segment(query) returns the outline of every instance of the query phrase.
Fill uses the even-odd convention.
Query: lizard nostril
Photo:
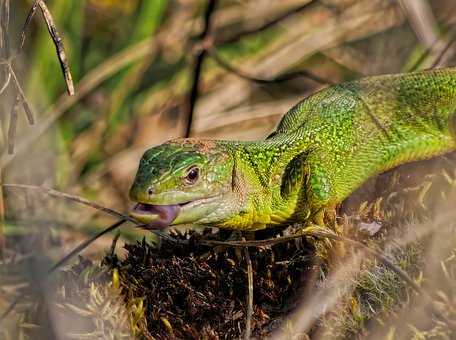
[[[150,195],[154,194],[153,193],[153,191],[152,187],[150,187],[147,189],[147,193]]]

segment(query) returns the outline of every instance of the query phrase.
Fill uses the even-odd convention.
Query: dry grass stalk
[[[8,132],[8,151],[9,155],[14,153],[14,145],[16,136],[17,122],[19,106],[20,101],[19,96],[17,96],[14,104],[12,107],[10,115],[10,122]]]
[[[4,233],[4,229],[5,209],[5,204],[4,199],[3,188],[0,187],[0,261],[4,260],[4,255],[6,247],[6,239]],[[3,180],[3,172],[1,168],[0,170],[0,182],[4,181]]]
[[[5,91],[9,84],[11,79],[11,73],[7,67],[5,71],[7,73],[7,77],[4,84],[3,85],[0,90],[0,96]]]
[[[208,47],[207,51],[212,59],[221,67],[227,71],[236,75],[241,78],[249,81],[254,83],[263,84],[276,84],[280,83],[285,82],[299,78],[306,78],[314,81],[320,84],[334,84],[331,80],[322,78],[308,71],[304,70],[285,73],[269,79],[256,77],[248,74],[245,72],[235,67],[221,57],[217,51],[215,47]]]
[[[81,197],[65,193],[49,188],[38,186],[19,184],[2,184],[3,187],[8,189],[9,188],[32,190],[40,191],[44,193],[54,197],[61,198],[85,205],[100,211],[104,212],[117,218],[124,219],[138,225],[142,225],[137,222],[137,221],[130,217],[109,208],[103,206],[95,202],[90,201]]]
[[[38,0],[35,0],[28,14],[20,35],[20,49],[22,49],[24,45],[26,37],[26,32],[36,12],[38,5]]]
[[[9,7],[10,5],[9,0],[2,0],[0,3],[0,58],[3,59],[8,57],[9,53],[9,42],[8,38],[9,20]],[[5,249],[4,222],[4,203],[3,190],[0,190],[0,260],[3,260]],[[0,90],[0,96],[4,92],[9,85],[11,78],[11,74],[8,69],[7,65],[2,65],[4,66],[0,73],[0,79],[6,78]],[[0,181],[2,181],[3,172],[0,167]]]
[[[441,48],[430,67],[431,68],[435,68],[446,64],[447,60],[453,55],[454,55],[454,48],[455,40],[454,36],[452,37],[451,37],[449,41],[448,40],[442,48]]]
[[[248,287],[247,302],[246,324],[245,329],[244,335],[244,339],[247,340],[251,338],[251,324],[253,313],[253,274],[252,263],[249,252],[249,249],[246,247],[244,250],[245,258],[247,266]]]
[[[10,1],[8,0],[2,0],[0,3],[0,7],[1,11],[0,16],[0,32],[1,30],[0,39],[0,50],[3,58],[8,56],[10,48],[9,47],[9,41],[8,37],[9,29],[10,7]]]
[[[185,138],[190,136],[196,102],[198,100],[200,83],[202,72],[202,67],[207,55],[207,51],[204,49],[198,49],[193,59],[192,74],[192,83],[188,98],[184,106],[186,121],[186,127],[184,133]],[[204,27],[198,38],[199,42],[204,42],[208,38],[211,33],[212,27],[212,18],[217,5],[218,0],[208,0],[206,9],[204,15]]]
[[[297,5],[285,12],[280,14],[271,20],[265,23],[250,26],[240,32],[230,36],[218,36],[215,41],[215,45],[219,46],[220,45],[236,42],[250,35],[256,34],[274,26],[296,14],[312,8],[320,4],[321,1],[317,0],[309,0],[300,5]]]
[[[401,6],[406,14],[412,28],[419,39],[426,47],[430,47],[438,38],[438,26],[435,18],[431,8],[427,0],[398,0]]]
[[[61,192],[51,188],[47,188],[42,186],[38,186],[21,184],[13,184],[9,183],[7,184],[2,184],[1,187],[8,188],[30,190],[40,191],[41,192],[57,198],[61,198],[84,205],[103,212],[119,219],[125,222],[127,221],[132,223],[138,227],[146,227],[145,225],[139,222],[133,218],[127,215],[120,213],[117,211],[92,201],[90,201],[82,197]],[[158,230],[147,229],[151,232],[157,236],[172,241],[176,241],[171,236]]]
[[[34,115],[32,111],[31,106],[27,99],[24,91],[21,86],[17,76],[10,63],[9,67],[10,75],[11,73],[18,95],[18,97],[26,115],[29,124],[32,125],[35,123]]]
[[[43,0],[38,0],[37,3],[41,10],[47,26],[51,38],[55,45],[58,59],[60,63],[64,77],[67,88],[67,92],[71,96],[75,94],[74,86],[71,74],[66,55],[61,37],[57,30],[52,16],[46,4]]]

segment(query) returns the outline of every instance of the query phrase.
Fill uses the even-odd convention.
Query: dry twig
[[[57,269],[64,265],[75,256],[90,245],[93,242],[100,237],[116,229],[128,221],[125,219],[121,219],[116,222],[110,226],[106,228],[97,234],[86,240],[80,244],[69,253],[56,263],[49,269],[47,273],[50,274],[54,272]],[[117,241],[118,237],[117,235],[114,240]],[[115,245],[114,241],[112,245]],[[110,251],[113,252],[113,250]]]
[[[70,70],[67,59],[62,40],[57,30],[52,16],[44,1],[42,0],[38,0],[37,3],[41,10],[47,26],[50,35],[55,45],[58,59],[62,70],[66,85],[68,94],[72,96],[75,92],[74,90],[74,86]]]
[[[309,72],[305,70],[286,73],[273,78],[268,79],[264,78],[260,78],[253,76],[249,75],[243,71],[237,68],[230,64],[219,55],[217,51],[214,47],[208,47],[207,51],[211,58],[221,67],[227,71],[236,75],[244,79],[255,83],[262,84],[275,84],[285,82],[299,78],[307,78],[312,80],[320,84],[333,84],[333,82],[327,79],[324,79]]]
[[[0,90],[0,95],[6,90],[10,83],[11,77],[8,67],[3,67],[8,65],[2,62],[9,57],[9,42],[8,38],[9,20],[9,0],[0,0],[0,60],[3,64],[0,72],[0,80],[5,81]],[[4,191],[0,190],[0,259],[3,259],[5,248],[4,221],[4,205],[3,192]],[[3,172],[0,171],[0,182],[2,179]]]
[[[10,63],[9,67],[10,75],[11,73],[18,95],[18,97],[26,115],[28,121],[31,126],[35,123],[34,115],[32,111],[31,106],[28,101],[25,95],[25,93],[21,86],[16,74]]]
[[[429,4],[426,0],[399,0],[400,6],[406,15],[411,26],[419,40],[424,43],[426,47],[430,47],[437,39],[437,26],[436,19]]]
[[[4,197],[2,188],[0,186],[0,260],[3,260],[4,258],[6,246],[6,238],[4,234],[4,230],[5,210]],[[1,168],[0,169],[0,180],[4,179],[3,178],[3,172]]]
[[[4,58],[9,56],[10,51],[8,35],[9,29],[10,8],[10,4],[9,0],[3,0],[0,4],[0,28],[1,32],[0,43],[0,51],[2,51],[1,56]]]
[[[85,205],[108,214],[115,217],[132,223],[136,226],[140,227],[144,227],[144,225],[133,218],[127,215],[125,215],[114,210],[103,206],[95,202],[93,202],[81,197],[61,192],[53,189],[40,186],[29,185],[21,184],[11,184],[2,184],[3,188],[21,189],[30,190],[35,190],[49,195],[58,198],[62,198],[74,202]],[[152,233],[161,238],[165,238],[171,241],[175,241],[174,238],[158,230],[152,230],[148,228]]]
[[[8,154],[12,154],[14,153],[14,149],[16,134],[17,122],[19,105],[20,101],[19,96],[17,96],[14,104],[11,109],[10,116],[10,121],[8,131]]]
[[[215,45],[218,46],[233,43],[238,41],[243,38],[263,31],[276,25],[282,21],[287,19],[290,17],[303,11],[311,8],[319,3],[319,0],[311,0],[299,6],[279,15],[270,21],[256,27],[249,28],[234,35],[227,37],[223,37],[223,36],[215,38]]]
[[[10,73],[9,68],[6,68],[7,78],[8,79],[6,79],[4,84],[0,90],[0,96],[5,91],[9,84],[11,79],[11,71]]]
[[[124,215],[114,210],[105,207],[97,203],[90,201],[78,196],[72,195],[58,191],[53,189],[40,186],[27,185],[23,184],[3,184],[2,186],[5,188],[11,188],[31,190],[36,190],[54,197],[61,198],[82,204],[101,211],[118,218],[125,219],[135,224],[138,224],[138,222],[132,218]]]
[[[441,65],[443,59],[445,59],[446,55],[453,45],[455,38],[455,30],[454,27],[433,42],[433,43],[424,50],[416,61],[408,70],[410,72],[414,71],[418,69],[428,62],[432,60],[432,64],[428,68],[433,68],[437,67]],[[446,38],[448,41],[445,43]]]
[[[23,295],[19,295],[15,297],[15,298],[10,304],[6,310],[0,315],[0,326],[8,315],[11,313],[16,306],[22,299],[25,296]]]
[[[439,53],[435,59],[430,67],[432,69],[437,67],[441,65],[442,61],[447,53],[451,48],[455,42],[454,37],[451,37],[450,39],[445,45]]]
[[[248,287],[247,302],[246,325],[244,336],[244,339],[246,340],[250,339],[251,335],[251,322],[253,314],[253,273],[252,264],[250,256],[248,246],[244,250],[247,267]]]
[[[199,95],[199,89],[201,76],[202,66],[206,56],[206,49],[199,49],[196,54],[193,64],[192,79],[192,84],[190,92],[187,101],[185,110],[186,123],[185,138],[190,136],[195,106]],[[201,42],[205,40],[208,36],[210,32],[212,23],[212,15],[214,12],[217,2],[217,0],[208,0],[207,9],[206,7],[204,18],[204,26],[203,30],[199,36],[197,41]]]
[[[26,36],[26,32],[30,24],[30,23],[34,16],[36,12],[38,5],[38,0],[35,0],[28,14],[20,35],[20,43],[19,48],[22,49],[24,45]]]

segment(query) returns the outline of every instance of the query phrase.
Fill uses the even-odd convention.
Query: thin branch
[[[115,253],[115,250],[117,245],[118,239],[119,239],[121,235],[119,231],[114,238],[111,244],[111,248],[109,253],[111,257],[113,257]]]
[[[15,100],[11,109],[10,115],[10,119],[8,131],[8,154],[12,154],[14,153],[14,149],[16,136],[17,126],[17,122],[19,106],[20,100],[18,95]]]
[[[185,111],[186,122],[185,137],[189,137],[191,132],[191,128],[193,121],[193,117],[196,103],[198,99],[199,93],[199,85],[200,83],[202,66],[206,56],[206,49],[199,49],[194,60],[193,66],[192,79],[192,83],[190,92],[187,101]],[[215,9],[218,0],[209,0],[205,11],[204,20],[204,26],[203,30],[199,36],[197,40],[201,42],[205,40],[209,34],[211,30],[212,24],[212,15]]]
[[[6,247],[5,223],[5,204],[4,197],[3,188],[0,187],[0,261],[4,260],[5,253]],[[1,168],[0,169],[0,181],[3,181],[3,172]]]
[[[1,32],[0,47],[0,51],[3,51],[2,56],[6,58],[9,57],[10,49],[8,36],[9,30],[10,8],[10,1],[8,0],[3,0],[0,7],[1,11],[0,12],[0,26]]]
[[[398,0],[400,7],[409,21],[411,27],[418,39],[428,47],[430,47],[436,39],[437,31],[437,27],[436,19],[429,4],[426,0]]]
[[[90,244],[96,240],[100,237],[116,229],[128,221],[125,219],[121,219],[102,231],[81,243],[69,253],[60,260],[49,269],[47,273],[50,274],[54,272],[57,269],[64,265],[75,256],[90,245]],[[118,236],[114,239],[117,240]]]
[[[6,79],[4,84],[0,90],[0,96],[5,91],[9,84],[11,79],[11,71],[10,73],[9,68],[6,68],[7,75],[7,79]]]
[[[244,31],[238,33],[230,37],[223,37],[218,38],[216,37],[215,41],[215,45],[218,46],[225,44],[228,44],[236,42],[245,37],[251,35],[258,33],[267,29],[292,16],[310,8],[318,4],[319,0],[311,0],[304,4],[294,8],[278,16],[270,21],[266,23],[253,28],[248,29]]]
[[[135,224],[138,224],[138,222],[132,218],[124,215],[114,210],[105,207],[97,203],[90,201],[78,196],[72,195],[58,191],[53,189],[40,186],[27,185],[23,184],[3,184],[2,186],[6,188],[16,188],[30,190],[36,190],[54,197],[61,198],[82,204],[90,207],[104,212],[108,214],[121,219],[125,219]]]
[[[186,120],[185,137],[190,137],[191,130],[196,102],[198,98],[199,94],[199,81],[200,83],[202,65],[205,58],[205,51],[200,51],[195,60],[193,65],[192,80],[192,84],[191,88],[186,104]]]
[[[57,198],[61,198],[87,206],[103,212],[120,219],[130,222],[139,227],[145,227],[145,225],[139,222],[133,218],[129,216],[125,215],[114,210],[103,206],[95,202],[93,202],[81,197],[61,192],[53,189],[40,186],[29,185],[21,184],[8,184],[1,184],[5,188],[32,190],[40,191],[41,192]],[[148,229],[157,236],[172,241],[176,240],[174,238],[158,230],[152,230],[148,228]]]
[[[300,71],[296,71],[280,75],[274,78],[267,79],[265,78],[260,78],[253,76],[249,75],[243,71],[234,67],[221,57],[217,50],[213,47],[208,47],[207,51],[210,57],[221,67],[227,71],[249,81],[260,84],[275,84],[285,82],[299,78],[307,78],[312,80],[320,84],[333,84],[331,80],[324,79],[309,72],[304,70]]]
[[[438,39],[435,41],[428,47],[424,50],[416,61],[408,70],[410,72],[416,71],[426,60],[432,52],[440,40]]]
[[[10,63],[9,68],[10,72],[12,76],[14,83],[18,93],[18,96],[23,107],[28,121],[31,126],[35,123],[34,115],[32,111],[31,107],[28,101],[22,88],[15,72],[13,68]]]
[[[251,324],[253,313],[253,273],[252,264],[250,256],[248,247],[245,247],[244,251],[247,267],[248,287],[247,302],[246,325],[244,336],[244,340],[249,340],[251,336]]]
[[[35,0],[28,14],[25,22],[20,34],[20,41],[19,48],[22,49],[24,45],[26,37],[26,32],[30,24],[30,23],[34,16],[36,12],[38,5],[38,0]]]
[[[66,85],[68,94],[71,96],[75,94],[73,81],[68,63],[67,58],[62,40],[57,30],[52,16],[47,6],[43,0],[38,0],[37,3],[40,8],[47,26],[50,36],[54,43],[56,50],[58,59],[62,70]]]
[[[447,43],[436,58],[430,67],[431,69],[435,68],[440,65],[441,62],[445,55],[450,49],[455,42],[454,37],[452,37]]]
[[[9,42],[8,38],[9,20],[9,14],[10,10],[9,5],[9,0],[0,0],[0,61],[9,58]],[[5,213],[3,190],[0,190],[0,255],[0,259],[3,259],[6,247],[6,238],[4,232],[4,211]],[[2,67],[2,71],[0,74],[0,79],[2,80],[6,78],[5,82],[0,91],[0,95],[4,92],[10,83],[11,78],[11,74],[7,67]],[[3,174],[0,167],[0,181],[2,180]],[[3,137],[6,136],[2,133]]]
[[[453,27],[432,42],[432,44],[425,49],[420,55],[415,63],[409,68],[408,67],[408,72],[412,72],[416,70],[422,66],[432,54],[439,53],[435,58],[434,64],[437,60],[438,61],[436,65],[438,64],[446,53],[448,49],[448,44],[451,45],[451,41],[454,41],[455,37],[455,28]],[[449,41],[442,47],[443,40],[448,37]],[[440,49],[440,51],[437,50]]]
[[[25,295],[19,295],[15,297],[15,298],[10,304],[6,310],[0,315],[0,325],[2,324],[5,319],[13,310],[17,304],[21,301],[24,296]]]

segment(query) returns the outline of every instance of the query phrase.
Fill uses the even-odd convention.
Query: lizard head
[[[130,214],[136,219],[146,224],[146,228],[163,228],[170,225],[189,224],[203,224],[212,216],[220,216],[222,208],[231,190],[233,162],[229,154],[220,147],[216,147],[216,142],[187,139],[177,139],[147,150],[142,157],[134,182],[130,190],[130,200],[137,202]]]

